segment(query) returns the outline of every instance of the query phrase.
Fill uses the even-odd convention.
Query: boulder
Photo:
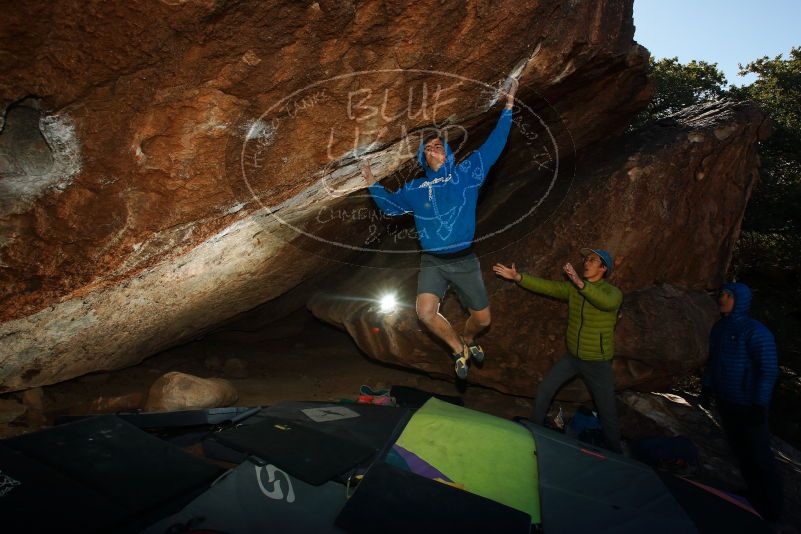
[[[89,404],[88,409],[90,413],[102,413],[131,412],[141,409],[145,396],[142,392],[132,392],[127,394],[115,395],[102,395],[92,400]],[[153,410],[157,412],[163,410]]]
[[[450,129],[462,140],[482,137],[497,119],[497,85],[510,74],[522,78],[518,104],[532,126],[543,117],[566,155],[622,133],[632,116],[645,107],[653,88],[647,76],[648,52],[633,40],[632,0],[585,2],[529,0],[505,4],[368,1],[364,2],[261,2],[175,1],[78,3],[33,0],[4,14],[6,31],[0,35],[0,277],[0,393],[63,381],[86,373],[129,366],[165,348],[194,339],[222,321],[279,296],[340,260],[350,261],[374,234],[372,205],[363,193],[358,160],[368,153],[376,175],[394,182],[412,162],[413,154],[404,148],[435,122]]]
[[[722,101],[693,107],[590,156],[578,164],[576,179],[549,217],[538,222],[536,218],[519,224],[512,237],[476,244],[494,319],[488,332],[479,339],[488,354],[483,367],[470,372],[469,380],[505,392],[531,396],[543,375],[565,350],[566,304],[528,292],[494,276],[490,269],[494,263],[515,264],[519,270],[551,279],[564,279],[561,269],[566,262],[579,263],[581,247],[591,246],[609,249],[617,259],[610,281],[625,293],[622,314],[615,336],[615,370],[617,387],[667,387],[672,379],[700,366],[707,356],[708,332],[717,315],[713,299],[704,291],[716,288],[723,282],[751,189],[758,178],[757,144],[764,132],[764,119],[752,104]],[[391,241],[386,244],[386,254],[375,254],[369,268],[346,268],[340,282],[330,284],[311,298],[307,306],[318,318],[346,330],[364,352],[376,359],[450,377],[453,373],[448,349],[429,334],[416,319],[414,304],[418,268],[413,264],[399,267]],[[505,161],[480,206],[477,236],[488,235],[531,203],[541,183],[511,177],[506,190],[501,187]],[[440,311],[460,331],[467,316],[454,296],[447,297]],[[394,292],[402,304],[393,314],[382,313],[377,301],[384,292]],[[563,394],[579,398],[587,394],[582,386],[563,390]],[[723,130],[729,133],[722,141],[714,133]]]
[[[218,378],[203,378],[179,372],[170,372],[157,379],[149,389],[144,409],[149,412],[160,411],[172,411],[230,406],[238,400],[238,393],[232,384],[226,380]]]

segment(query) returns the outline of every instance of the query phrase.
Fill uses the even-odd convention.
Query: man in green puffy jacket
[[[572,265],[568,263],[562,268],[570,281],[552,281],[517,272],[514,263],[510,268],[498,263],[493,267],[493,271],[502,278],[514,281],[530,291],[568,302],[569,309],[566,342],[567,351],[551,368],[538,388],[532,420],[539,425],[543,423],[553,396],[564,383],[577,375],[581,376],[592,396],[599,415],[607,444],[612,451],[620,452],[620,435],[614,390],[614,378],[611,361],[614,354],[614,330],[622,298],[622,292],[605,280],[612,272],[613,262],[611,255],[606,250],[585,248],[580,250],[583,257],[583,276],[579,277]]]

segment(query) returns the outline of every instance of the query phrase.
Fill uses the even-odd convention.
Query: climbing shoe
[[[455,360],[455,372],[457,377],[462,380],[466,379],[468,373],[468,369],[467,362],[470,357],[470,351],[467,345],[463,344],[461,353],[454,353],[453,357]]]
[[[473,342],[467,345],[470,353],[470,358],[474,360],[478,364],[483,363],[485,355],[482,347],[476,343]]]

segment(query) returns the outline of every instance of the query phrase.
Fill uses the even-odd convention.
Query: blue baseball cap
[[[614,264],[612,255],[608,251],[600,249],[582,248],[580,251],[583,257],[585,257],[593,253],[597,254],[600,258],[603,263],[607,268],[607,275],[611,275],[613,268]]]

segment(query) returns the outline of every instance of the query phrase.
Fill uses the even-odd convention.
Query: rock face
[[[702,290],[717,288],[723,281],[747,201],[757,177],[756,143],[767,131],[759,110],[748,104],[719,102],[690,108],[612,148],[607,147],[580,162],[575,182],[552,217],[502,250],[494,251],[491,244],[477,244],[494,321],[481,341],[488,355],[482,370],[471,371],[470,380],[506,392],[529,395],[552,364],[563,352],[567,310],[565,304],[531,293],[493,276],[490,268],[495,262],[516,263],[519,270],[551,279],[562,279],[561,268],[567,261],[578,263],[580,247],[595,246],[612,251],[618,264],[610,280],[625,292],[622,316],[615,335],[617,387],[664,387],[672,378],[698,366],[707,356],[707,335],[715,317],[715,303]],[[417,269],[387,269],[387,255],[377,255],[371,269],[360,269],[338,287],[313,297],[308,306],[317,317],[347,330],[365,352],[375,358],[449,376],[453,373],[447,350],[422,329],[414,314]],[[515,203],[531,200],[531,186],[526,181],[513,183],[506,202],[492,202],[499,190],[491,190],[481,206],[479,230],[514,210]],[[392,289],[407,306],[390,315],[383,315],[375,302],[377,288]],[[460,331],[466,317],[455,298],[447,297],[441,311]],[[584,393],[583,385],[573,393]]]
[[[145,405],[145,411],[172,411],[192,409],[199,409],[229,406],[238,400],[238,393],[234,387],[229,381],[218,378],[210,378],[206,379],[179,372],[169,372],[158,379],[150,388]]]
[[[652,90],[646,76],[647,52],[633,41],[632,0],[565,2],[558,0],[456,3],[368,1],[250,2],[150,0],[146,2],[26,2],[5,13],[0,38],[0,285],[0,392],[53,383],[89,372],[130,365],[165,347],[190,339],[217,323],[276,297],[331,265],[329,259],[351,259],[354,244],[364,243],[371,226],[360,214],[372,204],[349,193],[362,187],[358,158],[369,152],[376,176],[388,176],[412,161],[403,140],[434,124],[453,129],[459,139],[487,130],[497,117],[495,85],[511,73],[521,77],[520,102],[533,117],[557,115],[560,131],[573,133],[553,140],[579,150],[623,131],[630,117],[645,105]]]

